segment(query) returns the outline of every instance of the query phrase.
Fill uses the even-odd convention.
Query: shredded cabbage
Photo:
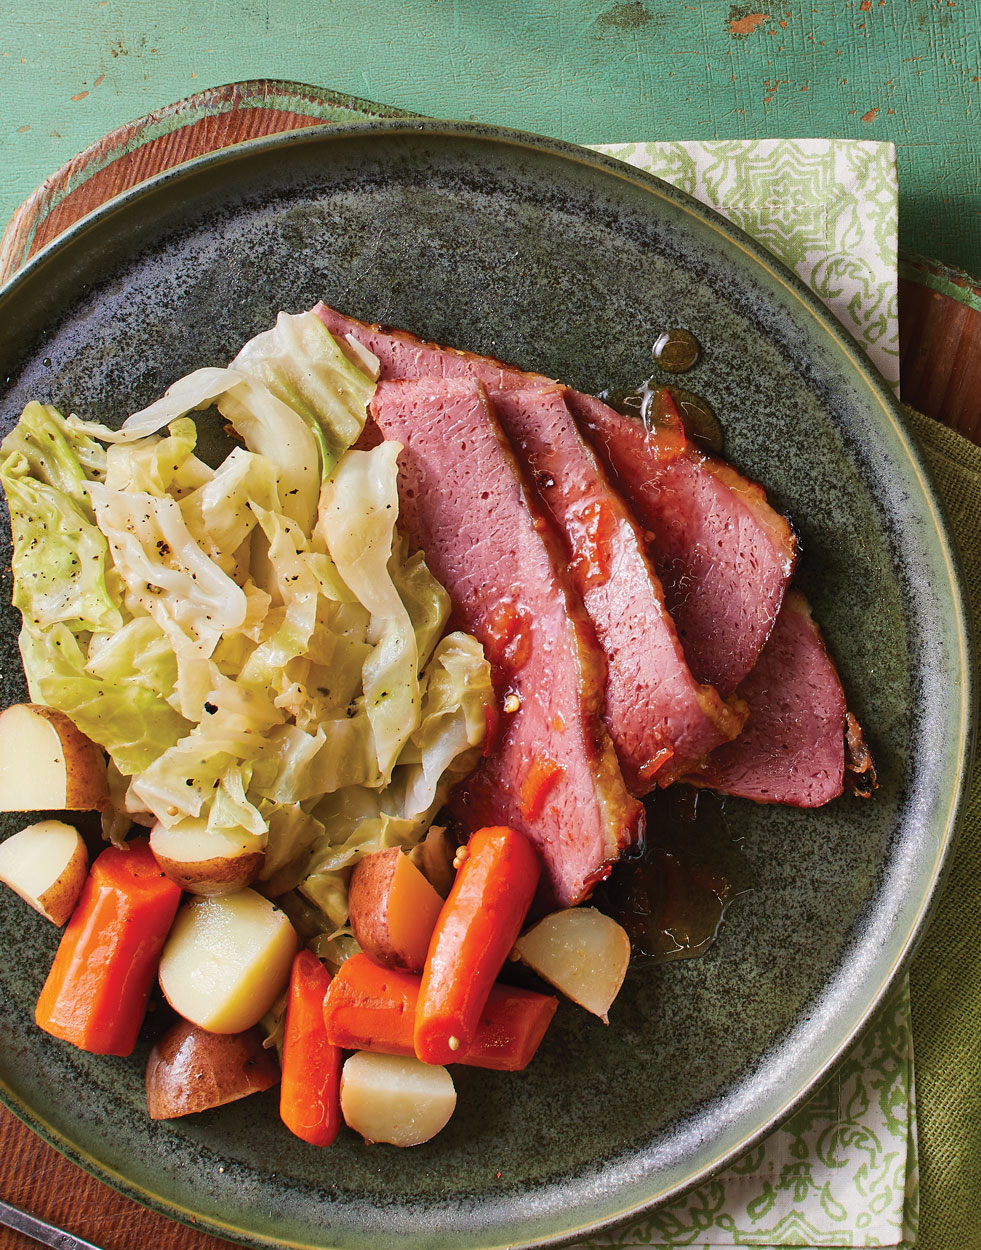
[[[391,845],[411,846],[424,835],[452,784],[475,764],[485,731],[484,707],[492,696],[489,667],[476,640],[460,632],[443,636],[450,603],[418,552],[410,555],[397,530],[397,442],[351,451],[363,427],[378,362],[342,349],[313,314],[280,315],[274,328],[250,341],[228,368],[198,369],[116,430],[31,403],[0,448],[0,478],[8,496],[14,541],[15,603],[22,613],[21,650],[32,700],[61,709],[111,756],[112,805],[103,826],[117,840],[129,819],[169,826],[193,817],[215,830],[246,830],[266,845],[261,877],[270,894],[287,896],[295,911],[322,917],[309,927],[324,953],[348,954],[346,882],[359,855]],[[214,406],[242,441],[215,470],[196,456],[197,428],[189,413]]]

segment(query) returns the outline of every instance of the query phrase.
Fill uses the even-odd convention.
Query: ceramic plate
[[[962,794],[969,733],[970,675],[961,591],[937,502],[894,403],[853,343],[797,280],[737,230],[675,190],[611,160],[561,144],[479,127],[399,122],[286,134],[198,160],[105,207],[36,259],[1,296],[3,428],[8,429],[29,397],[116,422],[196,366],[224,363],[281,309],[299,311],[321,298],[355,316],[404,326],[428,338],[495,355],[593,392],[647,377],[656,333],[679,324],[695,331],[705,355],[689,383],[712,403],[726,430],[727,454],[791,514],[802,538],[801,585],[814,605],[879,765],[881,788],[870,802],[844,798],[815,813],[729,802],[729,826],[743,841],[755,880],[706,957],[632,973],[606,1027],[563,1004],[539,1056],[522,1075],[459,1070],[459,1112],[437,1140],[411,1151],[366,1147],[347,1132],[325,1153],[294,1140],[277,1120],[275,1091],[196,1117],[154,1125],[146,1119],[142,1069],[155,1032],[152,1017],[131,1060],[89,1057],[35,1030],[32,1009],[59,935],[5,891],[0,902],[7,939],[0,975],[0,1069],[10,1105],[70,1156],[147,1204],[246,1243],[375,1250],[380,1246],[456,1250],[576,1239],[693,1184],[739,1154],[816,1085],[866,1021],[908,956],[942,872]],[[4,615],[4,699],[23,698],[13,613]]]

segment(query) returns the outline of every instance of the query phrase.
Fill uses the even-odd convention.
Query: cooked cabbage
[[[15,603],[22,613],[21,650],[32,699],[63,710],[112,757],[114,786],[106,827],[116,838],[125,819],[169,825],[193,816],[214,829],[243,829],[264,839],[267,854],[261,876],[272,893],[294,892],[321,911],[320,939],[345,950],[346,879],[356,859],[367,851],[420,840],[452,785],[477,762],[491,690],[489,666],[472,636],[444,633],[450,602],[418,552],[410,556],[397,531],[397,442],[354,451],[374,386],[370,359],[355,365],[313,314],[280,315],[274,328],[250,341],[229,366],[192,372],[116,431],[31,403],[0,449],[0,478],[8,496],[14,540]],[[197,427],[189,412],[214,406],[242,441],[214,470],[196,455]]]

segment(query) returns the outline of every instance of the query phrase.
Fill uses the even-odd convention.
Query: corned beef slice
[[[342,343],[349,333],[377,356],[380,363],[381,380],[412,379],[427,377],[477,378],[490,392],[537,385],[555,385],[554,381],[538,374],[525,373],[494,359],[426,342],[407,332],[380,325],[371,325],[346,316],[320,302],[313,310],[334,337]]]
[[[650,789],[654,779],[663,784],[738,732],[745,714],[740,706],[726,706],[711,687],[694,680],[665,607],[661,587],[644,554],[636,526],[593,454],[569,422],[564,398],[572,402],[577,395],[540,374],[525,373],[493,359],[424,342],[406,332],[364,324],[320,303],[314,310],[333,335],[342,341],[349,333],[379,357],[381,378],[470,377],[479,379],[492,394],[513,439],[524,442],[523,454],[537,457],[543,469],[537,480],[546,503],[574,555],[577,547],[576,492],[582,505],[613,512],[618,519],[610,543],[617,576],[606,588],[596,586],[584,599],[609,663],[607,719],[631,790],[641,795]],[[550,393],[549,408],[537,408],[527,395],[532,388]],[[517,389],[527,398],[519,405],[505,406],[506,396]],[[554,440],[547,470],[543,461],[550,440]],[[542,481],[552,479],[555,488],[542,489]]]
[[[762,489],[728,465],[685,444],[674,428],[648,431],[640,420],[620,415],[598,400],[570,391],[569,402],[584,432],[607,464],[641,524],[651,531],[650,555],[663,584],[665,601],[679,634],[687,661],[696,678],[726,695],[736,689],[755,664],[776,620],[796,561],[796,541],[788,521],[769,507]]]
[[[816,807],[842,794],[845,765],[846,703],[838,675],[803,595],[790,590],[757,664],[738,689],[751,708],[743,734],[721,747],[687,780],[725,793],[768,803],[776,802],[801,807]]]
[[[650,433],[638,419],[622,416],[598,399],[564,388],[565,397],[580,427],[594,445],[642,527],[652,532],[649,553],[662,584],[665,602],[680,637],[686,660],[697,681],[714,686],[723,697],[732,693],[754,665],[777,617],[796,559],[796,541],[788,521],[768,506],[763,489],[723,462],[701,453],[684,439],[679,423]],[[550,378],[512,368],[493,359],[425,343],[409,333],[361,323],[321,304],[313,310],[338,339],[352,334],[380,358],[382,378],[433,376],[476,376],[492,391],[556,385]]]
[[[373,418],[386,437],[400,440],[400,521],[412,546],[425,550],[428,566],[449,591],[457,619],[482,642],[493,664],[498,692],[517,694],[520,708],[505,719],[501,740],[454,796],[454,807],[470,828],[504,822],[526,832],[538,844],[556,901],[566,907],[580,901],[642,830],[643,808],[627,793],[602,716],[605,679],[604,660],[579,600],[562,575],[563,556],[547,519],[536,512],[536,501],[491,410],[484,388],[473,379],[428,378],[380,383],[371,404]]]
[[[560,386],[491,392],[491,401],[523,464],[528,468],[551,518],[566,540],[572,574],[607,660],[606,719],[629,789],[643,795],[659,782],[685,772],[721,743],[731,740],[742,728],[746,709],[726,706],[712,687],[696,684],[686,663],[673,623],[665,608],[659,580],[646,559],[643,539],[619,496],[611,488],[593,452],[580,436]]]

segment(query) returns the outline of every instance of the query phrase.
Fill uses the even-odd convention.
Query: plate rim
[[[368,121],[322,123],[252,139],[201,155],[156,174],[103,203],[73,223],[0,286],[0,310],[70,248],[83,245],[85,235],[171,183],[194,178],[206,171],[288,146],[374,136],[426,135],[436,139],[465,139],[545,153],[598,171],[668,201],[698,220],[768,273],[834,341],[837,350],[847,356],[878,406],[906,460],[928,510],[943,559],[955,619],[961,674],[958,724],[960,755],[944,828],[925,893],[895,959],[857,1021],[819,1069],[762,1124],[683,1181],[596,1220],[528,1241],[499,1243],[503,1246],[558,1246],[616,1226],[707,1181],[767,1135],[828,1079],[884,1002],[913,955],[933,913],[949,868],[965,806],[977,731],[978,680],[972,622],[955,541],[924,455],[903,420],[901,405],[856,340],[799,277],[752,236],[692,196],[660,178],[590,148],[512,128],[481,123],[421,118],[412,115]],[[326,1242],[271,1240],[263,1234],[195,1212],[170,1199],[144,1189],[53,1128],[0,1079],[0,1100],[39,1136],[86,1171],[142,1204],[199,1231],[209,1231],[258,1247],[295,1247],[299,1250],[325,1250]],[[480,1241],[481,1250],[499,1250],[489,1240]]]

